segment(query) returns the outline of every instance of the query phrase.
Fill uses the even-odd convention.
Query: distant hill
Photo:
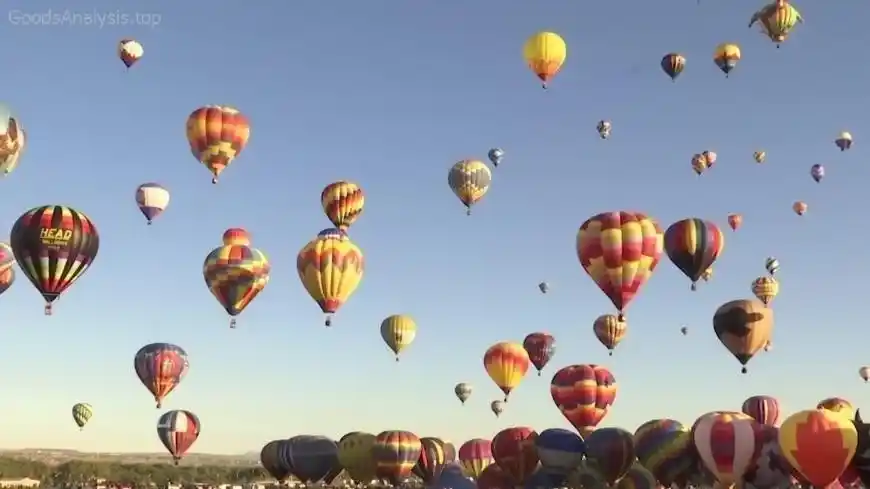
[[[166,463],[172,461],[167,453],[128,453],[106,452],[82,452],[74,450],[42,448],[7,450],[0,449],[0,456],[4,456],[41,462],[48,465],[57,465],[74,460],[93,462],[108,462],[124,464],[141,464]],[[249,452],[239,455],[225,455],[192,453],[185,456],[183,463],[185,465],[251,466],[257,465],[259,461],[259,452]]]

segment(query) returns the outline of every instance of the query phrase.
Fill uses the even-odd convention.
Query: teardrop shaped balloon
[[[724,304],[717,309],[713,318],[713,326],[715,334],[726,348],[738,361],[743,366],[742,373],[747,373],[746,366],[753,356],[765,347],[772,337],[773,325],[773,311],[758,300],[734,300]]]
[[[839,477],[851,462],[855,454],[858,443],[858,433],[851,419],[826,410],[805,410],[793,414],[785,420],[779,430],[778,440],[782,454],[791,466],[815,487],[827,487]]]
[[[325,214],[335,227],[346,232],[351,225],[357,220],[364,210],[365,200],[365,195],[361,187],[353,182],[341,180],[330,184],[325,187],[321,194],[321,204]]]
[[[325,325],[331,326],[331,317],[354,293],[362,280],[365,268],[364,256],[359,247],[341,230],[332,228],[323,230],[314,239],[307,243],[297,255],[297,271],[304,288],[326,316]]]
[[[145,216],[148,225],[151,225],[153,220],[165,211],[168,206],[170,199],[170,193],[166,188],[156,183],[143,183],[137,188],[135,198],[141,213]]]
[[[667,229],[664,235],[665,249],[670,260],[691,282],[692,291],[696,289],[696,284],[703,274],[716,260],[724,249],[724,236],[721,230],[712,222],[696,218],[688,218],[676,222]]]
[[[625,320],[620,320],[618,316],[610,314],[597,317],[593,324],[593,332],[600,343],[608,349],[609,355],[613,356],[613,351],[624,338],[627,333],[627,324]]]
[[[251,246],[250,235],[242,228],[232,228],[225,231],[223,237],[223,245],[214,249],[206,256],[202,270],[206,286],[230,317],[230,328],[236,327],[236,316],[242,313],[253,300],[264,290],[270,279],[271,266],[264,253],[258,249]]]
[[[742,413],[720,411],[708,413],[698,418],[692,428],[693,441],[698,454],[705,467],[714,475],[722,487],[728,487],[741,480],[745,472],[751,468],[757,459],[764,441],[761,426],[749,416]]]
[[[506,402],[509,395],[522,381],[528,371],[531,362],[528,354],[522,345],[510,342],[500,342],[488,348],[483,358],[483,363],[487,373],[496,385],[505,395]]]
[[[526,336],[523,342],[523,347],[526,351],[532,364],[536,368],[539,377],[542,371],[552,358],[556,350],[556,346],[554,337],[548,333],[540,332],[536,332]]]
[[[780,405],[778,400],[774,397],[762,395],[748,397],[743,403],[742,408],[743,413],[750,416],[758,422],[766,426],[775,427],[778,423],[780,415]]]
[[[512,427],[499,431],[492,441],[492,451],[495,462],[511,480],[515,486],[522,486],[537,468],[539,460],[535,443],[538,434],[532,429],[527,427]]]
[[[89,422],[93,415],[93,409],[91,405],[86,403],[76,403],[72,408],[72,413],[73,419],[77,426],[83,431],[84,426]]]
[[[413,433],[407,431],[391,430],[380,433],[376,438],[372,448],[372,453],[377,465],[377,477],[387,481],[395,486],[403,482],[411,475],[411,471],[420,456],[422,448],[419,437]]]
[[[192,446],[198,438],[201,430],[201,426],[199,418],[192,412],[184,410],[173,410],[165,413],[158,419],[157,426],[157,431],[158,437],[173,459],[174,464],[177,466],[185,454]]]
[[[186,132],[191,152],[196,159],[209,170],[213,176],[212,183],[216,184],[220,175],[235,159],[247,145],[250,135],[250,125],[248,119],[238,110],[232,107],[216,105],[207,105],[194,110],[188,117],[186,125]]]
[[[551,383],[551,397],[559,410],[584,439],[590,434],[605,417],[616,398],[617,388],[616,380],[611,372],[603,366],[591,364],[565,366],[553,376]]]
[[[134,355],[134,370],[140,380],[153,396],[156,403],[156,407],[160,408],[164,398],[177,387],[186,374],[189,368],[188,354],[179,346],[167,343],[153,343],[144,346]]]

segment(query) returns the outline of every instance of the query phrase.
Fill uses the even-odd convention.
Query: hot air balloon
[[[663,486],[670,487],[678,481],[685,480],[694,468],[695,464],[693,441],[689,430],[679,422],[671,419],[654,419],[643,424],[634,432],[634,442],[635,454],[640,463],[651,472]]]
[[[668,256],[673,263],[692,282],[691,289],[696,291],[696,284],[705,270],[712,266],[724,248],[724,235],[714,223],[696,218],[688,218],[676,222],[667,229],[664,236],[665,248]]]
[[[17,219],[12,229],[10,242],[15,258],[23,272],[46,301],[45,314],[50,316],[52,309],[52,303],[66,290],[82,276],[96,258],[99,248],[99,235],[95,226],[88,216],[69,207],[51,205],[33,208]]]
[[[547,89],[549,83],[558,73],[562,67],[567,57],[567,46],[563,38],[552,32],[540,32],[531,36],[526,42],[523,48],[523,56],[529,68],[542,82],[543,89]]]
[[[624,310],[653,273],[659,261],[663,248],[663,234],[657,222],[646,215],[641,213],[620,211],[603,213],[590,218],[582,224],[578,232],[576,243],[577,255],[582,267],[612,303],[619,312],[622,320]]]
[[[291,458],[291,474],[305,485],[320,481],[334,468],[339,466],[338,457],[338,443],[324,436],[298,435],[287,440],[287,448]]]
[[[412,470],[412,473],[421,479],[425,484],[430,485],[440,474],[445,465],[451,462],[446,459],[446,454],[444,448],[445,442],[439,438],[429,437],[424,437],[420,439],[421,451],[420,455],[415,465]]]
[[[763,348],[765,352],[768,352],[772,350],[773,346],[771,341],[767,341],[764,346],[764,348]]]
[[[599,134],[600,138],[605,140],[609,138],[611,134],[612,128],[612,123],[608,121],[602,120],[598,122],[598,123],[596,128]]]
[[[483,358],[483,364],[489,376],[505,395],[506,402],[511,391],[519,385],[525,376],[531,363],[528,353],[521,344],[509,342],[499,342],[488,349]]]
[[[200,421],[196,415],[189,411],[183,410],[172,410],[161,415],[157,423],[157,433],[160,440],[172,457],[175,465],[177,465],[184,455],[191,447],[197,439],[200,433],[201,427]]]
[[[556,346],[555,339],[551,335],[541,332],[533,333],[526,336],[523,342],[523,347],[528,354],[530,360],[540,376],[542,371],[552,358],[555,353]]]
[[[835,144],[841,151],[845,151],[851,148],[853,141],[852,135],[849,132],[843,131],[837,137],[834,141]]]
[[[613,351],[619,343],[623,340],[627,333],[627,324],[625,320],[620,320],[618,316],[610,314],[606,314],[598,317],[593,324],[593,331],[599,342],[609,350],[609,355],[613,355]]]
[[[688,333],[688,327],[683,326],[680,330],[683,335],[686,336]]]
[[[457,383],[454,389],[454,392],[456,396],[461,402],[464,406],[465,403],[471,395],[473,390],[471,384],[465,383]]]
[[[610,371],[604,367],[597,365],[587,364],[567,366],[557,372],[552,379],[550,389],[553,400],[559,410],[566,418],[585,439],[606,416],[615,399],[617,391],[616,380]]]
[[[16,168],[26,146],[26,134],[19,120],[15,117],[7,106],[0,104],[0,171],[3,176],[10,174]]]
[[[493,148],[488,151],[487,157],[490,161],[494,167],[498,167],[501,163],[505,155],[505,151],[500,148]]]
[[[398,363],[400,353],[415,340],[417,328],[415,321],[410,316],[404,315],[391,315],[382,321],[380,328],[380,333],[383,340],[395,355],[395,359]]]
[[[729,487],[740,481],[744,473],[755,464],[764,440],[760,425],[751,417],[742,413],[730,412],[712,412],[699,417],[692,428],[692,438],[699,457],[705,466],[719,482],[719,487]]]
[[[11,287],[15,280],[15,271],[12,267],[0,270],[0,294],[5,293]]]
[[[282,444],[286,444],[286,440],[272,440],[263,446],[260,453],[260,463],[265,470],[279,483],[283,483],[290,475],[289,467],[282,462],[280,451],[283,450]]]
[[[718,46],[715,51],[713,57],[714,62],[719,69],[728,77],[731,71],[734,69],[741,58],[741,50],[737,44],[729,43],[723,43]]]
[[[810,174],[814,181],[818,184],[825,176],[825,169],[823,165],[816,164],[811,167]]]
[[[624,429],[611,427],[597,428],[585,439],[586,445],[587,460],[593,463],[608,484],[611,485],[623,477],[636,460],[632,434]]]
[[[304,288],[327,316],[324,325],[331,326],[331,317],[351,296],[362,280],[365,265],[363,253],[357,245],[351,241],[347,234],[337,229],[324,229],[312,240],[304,246],[297,256],[297,271]]]
[[[757,21],[761,26],[761,32],[777,45],[778,49],[781,43],[785,41],[793,28],[799,23],[804,22],[799,12],[787,0],[777,0],[768,4],[754,13],[750,20],[749,25],[750,29]]]
[[[656,489],[660,486],[654,475],[639,463],[635,462],[621,479],[617,482],[616,489]]]
[[[713,266],[709,267],[702,273],[701,278],[704,282],[708,282],[713,276],[714,272]]]
[[[118,55],[121,60],[128,69],[141,59],[144,54],[144,48],[138,41],[131,39],[122,39],[118,45]]]
[[[859,376],[867,383],[870,378],[870,367],[866,366],[862,366],[859,370]]]
[[[774,276],[779,269],[780,265],[777,259],[773,257],[768,257],[765,261],[765,268],[769,275]]]
[[[153,394],[157,409],[161,407],[162,401],[171,391],[175,389],[184,377],[189,367],[187,354],[181,347],[167,343],[153,343],[142,347],[136,354],[134,358],[134,369],[141,382]]]
[[[86,403],[77,403],[72,406],[72,416],[74,421],[81,431],[89,421],[93,415],[93,409],[91,405]]]
[[[235,317],[242,313],[246,308],[264,289],[269,282],[271,269],[269,261],[260,250],[251,246],[250,235],[244,229],[230,228],[223,233],[223,245],[214,249],[206,256],[202,269],[206,286],[231,318],[229,327],[234,328],[236,324]]]
[[[505,408],[506,403],[501,400],[496,400],[491,402],[490,406],[491,410],[495,415],[496,417],[500,417],[503,412]]]
[[[208,105],[197,109],[191,113],[187,120],[186,127],[187,136],[191,151],[194,157],[208,169],[213,175],[212,183],[217,183],[220,175],[244,149],[250,137],[250,127],[248,119],[236,109],[228,106]]]
[[[586,453],[586,445],[583,439],[577,434],[565,429],[555,428],[550,428],[539,433],[535,441],[537,452],[542,468],[549,473],[565,477],[573,470],[580,466]]]
[[[705,157],[701,154],[694,154],[691,160],[691,166],[694,172],[699,176],[706,171],[709,167],[708,163]]]
[[[777,399],[771,396],[759,395],[748,397],[743,403],[742,408],[742,412],[756,420],[758,422],[766,426],[775,427],[778,423],[780,416],[780,405]]]
[[[766,158],[766,152],[764,151],[757,151],[753,153],[753,157],[756,162],[756,163],[761,164],[765,162]]]
[[[778,439],[782,454],[791,466],[815,487],[826,487],[837,479],[847,467],[855,454],[858,443],[858,433],[852,420],[824,410],[806,410],[795,413],[785,420],[779,430]]]
[[[338,456],[340,465],[344,468],[352,480],[359,484],[367,484],[375,478],[377,465],[372,450],[376,440],[376,436],[369,433],[355,432],[347,435],[339,442],[339,447]]]
[[[491,184],[492,176],[491,172],[488,166],[477,160],[469,160],[465,159],[458,162],[452,166],[448,174],[448,184],[454,193],[467,208],[467,215],[471,215],[471,208],[485,196]]]
[[[363,211],[365,202],[365,196],[363,191],[356,183],[342,180],[330,184],[325,187],[321,194],[321,203],[324,213],[336,228],[346,232],[351,225],[356,221]]]
[[[411,432],[395,430],[381,432],[376,438],[372,448],[372,454],[376,463],[376,472],[377,478],[387,481],[394,485],[398,485],[409,477],[420,456],[422,447],[419,437]]]
[[[541,293],[546,294],[549,290],[549,284],[546,282],[542,282],[538,284],[538,287],[541,292]]]
[[[724,304],[717,309],[713,318],[713,326],[715,334],[732,355],[743,365],[742,373],[747,373],[746,365],[756,353],[761,350],[770,339],[772,334],[774,322],[772,309],[767,308],[762,302],[753,300],[734,300]]]
[[[779,290],[779,285],[777,280],[771,276],[763,276],[754,280],[751,286],[751,289],[756,298],[762,302],[765,306],[769,305],[778,294]]]
[[[727,218],[730,227],[735,231],[742,225],[743,217],[739,214],[729,214]]]
[[[579,467],[572,472],[567,479],[567,486],[577,488],[603,488],[609,486],[593,461],[587,459],[582,462]]]
[[[529,427],[511,427],[503,430],[496,434],[492,441],[492,453],[495,462],[510,479],[515,486],[522,486],[537,468],[539,461],[535,442],[538,434]]]
[[[170,200],[170,194],[168,190],[162,186],[156,183],[145,183],[138,186],[135,197],[138,206],[140,210],[145,217],[148,225],[167,208]]]
[[[829,411],[837,415],[850,420],[854,418],[855,414],[855,408],[850,402],[842,398],[833,397],[821,400],[817,405],[817,409]]]
[[[490,440],[476,438],[465,442],[460,447],[458,451],[458,459],[465,475],[477,480],[488,466],[494,463]]]
[[[669,53],[662,58],[660,64],[663,71],[674,81],[675,81],[684,70],[686,63],[686,58],[680,54],[676,53]]]
[[[716,162],[718,157],[717,153],[707,150],[701,153],[704,158],[706,162],[707,168],[708,169],[712,168]]]
[[[493,463],[485,468],[476,480],[477,489],[510,489],[516,487],[514,483],[501,467]]]
[[[801,201],[797,201],[793,204],[792,208],[795,213],[800,216],[804,215],[808,209],[808,205],[805,203]]]

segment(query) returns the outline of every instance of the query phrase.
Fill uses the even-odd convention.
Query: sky
[[[649,419],[668,417],[690,424],[708,410],[737,410],[748,395],[777,396],[787,414],[836,395],[861,405],[867,391],[856,370],[868,360],[863,342],[868,165],[863,135],[870,134],[866,19],[870,5],[798,2],[805,20],[779,50],[746,23],[761,3],[745,0],[578,2],[461,1],[261,2],[250,8],[236,2],[98,1],[77,2],[7,0],[2,7],[0,38],[5,58],[0,99],[20,118],[30,138],[19,168],[0,183],[0,222],[9,228],[29,207],[63,203],[89,215],[99,228],[101,248],[93,265],[45,317],[42,298],[23,276],[0,299],[0,428],[3,447],[58,447],[92,451],[162,451],[154,426],[160,413],[132,370],[133,354],[148,342],[173,342],[189,352],[190,372],[163,407],[197,412],[204,427],[193,452],[240,453],[292,435],[402,429],[459,443],[513,426],[570,427],[549,398],[549,380],[558,367],[597,362],[610,368],[618,382],[617,400],[601,425],[633,429]],[[728,232],[713,280],[695,292],[666,257],[628,309],[629,335],[611,358],[594,337],[591,322],[614,308],[579,266],[574,245],[578,226],[595,213],[617,210],[642,210],[666,225],[689,216],[721,223],[730,212],[744,215],[743,228]],[[320,189],[339,178],[357,181],[367,194],[365,211],[350,232],[368,260],[363,283],[328,328],[294,271],[297,251],[329,222],[320,209]],[[244,227],[272,263],[272,281],[230,331],[225,313],[202,283],[201,264],[228,227]],[[763,273],[767,255],[781,260],[773,350],[753,358],[746,376],[712,332],[712,314],[721,303],[750,296],[750,282]],[[234,105],[250,118],[250,143],[216,185],[190,154],[183,127],[190,111],[207,104]],[[500,340],[519,341],[531,331],[549,331],[557,340],[557,353],[540,378],[530,372],[497,420],[488,407],[500,394],[483,369],[484,350]],[[496,145],[507,152],[488,193],[469,218],[447,185],[447,171],[457,159],[482,158]],[[524,40],[542,29],[559,33],[568,43],[568,60],[545,93],[520,56]],[[418,323],[418,337],[397,365],[378,333],[384,316],[409,313]],[[169,209],[149,228],[134,203],[136,185],[157,181],[172,191]],[[744,58],[728,79],[711,62],[714,47],[724,41],[740,43]],[[128,72],[116,56],[117,41],[127,36],[141,41],[146,55]],[[686,55],[687,68],[675,84],[659,70],[659,59],[672,50]],[[40,25],[34,14],[94,14],[104,21]],[[690,170],[691,155],[706,150],[718,152],[718,164],[699,178]],[[73,424],[69,407],[79,401],[92,403],[96,414],[82,433]],[[452,394],[457,381],[474,384],[474,395],[463,408]],[[852,131],[856,146],[841,154],[832,141],[841,130]],[[594,127],[601,118],[613,121],[612,138],[601,141]],[[825,164],[828,176],[818,185],[808,175],[812,164]],[[790,211],[796,199],[810,205],[803,218]],[[764,166],[751,159],[757,149],[768,152]],[[108,14],[125,14],[125,26],[111,21]],[[545,296],[536,287],[542,280],[552,287]]]

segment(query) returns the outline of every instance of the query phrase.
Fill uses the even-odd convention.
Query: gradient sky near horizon
[[[867,4],[798,3],[806,21],[779,50],[747,25],[757,1],[498,2],[494,0],[419,2],[239,2],[95,1],[77,2],[7,0],[0,19],[0,44],[5,45],[1,96],[28,128],[29,146],[18,169],[1,183],[0,224],[10,227],[21,213],[40,204],[67,204],[92,216],[101,234],[101,249],[94,265],[45,318],[41,298],[23,276],[0,300],[0,447],[64,447],[90,451],[159,451],[154,403],[132,372],[132,355],[147,342],[172,342],[190,353],[190,373],[164,407],[195,411],[204,429],[192,451],[230,453],[256,450],[268,440],[305,433],[337,436],[352,430],[403,429],[460,442],[511,426],[569,427],[549,398],[549,378],[562,365],[599,362],[613,369],[620,391],[604,425],[633,428],[650,418],[671,417],[689,424],[704,411],[738,408],[749,394],[778,396],[786,412],[813,407],[821,397],[842,396],[860,405],[867,392],[856,371],[868,358],[863,340],[866,255],[868,94]],[[688,282],[666,259],[629,309],[630,334],[611,359],[592,334],[591,321],[613,308],[576,262],[576,228],[593,213],[623,209],[646,211],[664,224],[695,215],[724,224],[727,213],[743,213],[744,228],[728,235],[713,281],[691,294]],[[362,285],[326,330],[319,310],[301,287],[294,267],[297,250],[328,223],[319,206],[322,186],[337,179],[355,179],[367,192],[366,210],[350,233],[368,259]],[[227,227],[244,226],[273,263],[272,282],[232,329],[201,278],[201,263]],[[711,315],[722,302],[750,296],[749,286],[770,254],[781,260],[781,295],[776,300],[775,349],[752,360],[748,376],[712,334]],[[216,185],[189,153],[183,127],[189,112],[204,104],[235,105],[251,118],[251,143]],[[530,372],[498,421],[488,407],[499,396],[480,360],[488,345],[543,330],[555,335],[559,351],[540,379]],[[508,152],[489,193],[469,218],[446,184],[448,168],[459,158],[483,158],[492,145]],[[569,60],[545,93],[520,57],[525,38],[540,30],[558,31],[569,44]],[[25,25],[22,15],[65,12],[151,14],[152,25]],[[411,314],[420,326],[417,339],[397,365],[378,335],[379,321],[393,312]],[[172,190],[171,207],[148,228],[133,201],[137,184],[158,181]],[[712,63],[712,50],[724,40],[740,43],[744,58],[728,80]],[[145,58],[127,73],[115,54],[116,43],[133,36],[145,46]],[[659,59],[670,50],[684,53],[689,63],[675,84],[660,71]],[[691,154],[709,149],[719,153],[718,165],[698,179],[690,168]],[[69,407],[80,400],[93,404],[96,415],[83,433],[73,425]],[[857,143],[851,152],[839,153],[832,142],[840,130],[851,130]],[[474,383],[475,394],[463,408],[452,394],[459,381]],[[613,137],[602,142],[594,129],[599,118],[613,121]],[[829,176],[818,186],[809,177],[809,167],[824,163]],[[807,201],[810,211],[801,219],[790,211],[794,200]],[[753,163],[754,150],[767,150],[767,164]],[[552,284],[547,296],[536,289],[542,279]]]

